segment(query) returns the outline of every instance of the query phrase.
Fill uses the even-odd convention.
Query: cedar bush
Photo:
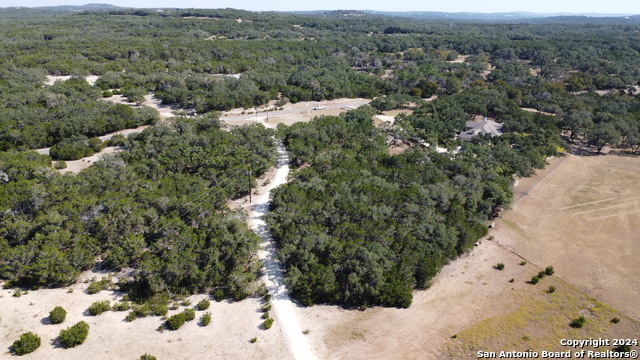
[[[49,321],[53,324],[59,324],[63,322],[66,318],[66,314],[67,314],[66,310],[60,306],[56,306],[49,314]]]
[[[166,324],[167,328],[171,330],[178,330],[186,321],[186,316],[184,312],[182,313],[176,314],[172,316],[167,319]]]
[[[71,348],[81,344],[85,341],[88,335],[89,330],[89,326],[85,321],[80,321],[74,325],[69,328],[60,331],[59,338],[60,342],[64,348]]]
[[[209,308],[210,304],[209,300],[205,299],[202,299],[197,305],[197,309],[201,311],[205,310]]]
[[[201,324],[202,326],[206,326],[211,322],[212,316],[210,312],[208,312],[204,314],[201,319]]]
[[[167,305],[161,304],[156,304],[152,306],[152,310],[155,315],[160,316],[166,316],[169,310]]]
[[[96,316],[101,314],[111,309],[110,303],[108,299],[103,301],[98,301],[93,303],[88,309],[89,314],[93,316]]]
[[[14,351],[16,355],[24,355],[32,352],[36,350],[41,344],[41,338],[37,335],[31,332],[23,333],[18,340],[14,341],[13,345]]]
[[[195,310],[193,309],[185,309],[184,312],[186,321],[191,321],[191,320],[195,319]]]
[[[146,353],[142,355],[139,360],[156,360],[156,357],[148,354]]]

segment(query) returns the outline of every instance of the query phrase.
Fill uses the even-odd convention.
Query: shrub
[[[96,316],[101,314],[106,311],[110,310],[111,306],[109,300],[106,300],[102,301],[98,301],[93,303],[88,309],[89,314],[93,316]]]
[[[112,309],[115,311],[126,311],[130,309],[131,307],[130,303],[128,302],[122,302],[115,305],[114,305]]]
[[[503,270],[505,267],[504,263],[499,263],[494,267],[498,270]]]
[[[573,319],[570,325],[571,327],[578,328],[582,328],[585,322],[586,322],[586,318],[584,316],[580,316],[577,318]]]
[[[166,316],[169,310],[167,306],[163,304],[157,304],[153,306],[152,309],[155,315],[160,316]]]
[[[133,311],[137,318],[138,317],[146,317],[150,315],[151,313],[151,308],[149,304],[144,304],[140,306],[134,306],[134,310]]]
[[[617,317],[615,317],[611,319],[611,323],[616,324],[620,322],[620,319]]]
[[[21,297],[22,295],[22,293],[20,289],[19,289],[15,290],[15,291],[13,295],[13,297]]]
[[[69,348],[74,347],[83,343],[86,339],[88,335],[89,330],[89,326],[85,321],[80,321],[71,327],[65,330],[61,330],[59,336],[60,342],[64,348]]]
[[[67,314],[66,310],[60,306],[56,306],[49,314],[49,319],[52,325],[53,324],[59,324],[63,322],[66,318],[66,314]]]
[[[520,265],[523,266],[527,264],[527,261],[524,261],[524,260],[520,262]]]
[[[545,269],[545,274],[549,276],[553,275],[554,274],[554,270],[553,266],[547,266]]]
[[[256,343],[257,341],[257,337],[254,337],[250,339],[250,343]]]
[[[23,333],[18,340],[14,341],[13,345],[14,351],[16,355],[24,355],[32,352],[36,350],[41,344],[41,338],[37,335],[31,332]]]
[[[270,302],[267,302],[261,305],[261,311],[265,312],[271,310],[272,307]]]
[[[547,274],[543,271],[541,271],[537,274],[537,278],[538,277],[541,279],[545,277],[546,275]]]
[[[186,316],[184,312],[182,313],[176,314],[172,316],[167,319],[166,324],[167,328],[171,330],[178,330],[186,321]]]
[[[532,284],[537,284],[540,280],[541,279],[537,276],[533,276],[530,282]]]
[[[267,311],[268,312],[264,312],[261,317],[264,320],[268,319],[270,316],[269,312]]]
[[[554,286],[549,286],[547,291],[548,293],[552,293],[556,291],[556,287]]]
[[[142,355],[139,360],[156,360],[156,357],[148,354],[146,353]]]
[[[87,286],[87,292],[90,294],[94,294],[99,292],[99,291],[108,289],[110,284],[110,280],[107,278],[103,278],[99,281],[95,282],[93,282]]]
[[[195,319],[195,310],[193,309],[185,309],[183,313],[185,314],[185,317],[186,321],[190,321],[194,319]]]
[[[202,299],[197,305],[197,309],[201,311],[208,309],[210,305],[210,302],[206,299]]]
[[[511,283],[512,283],[516,280],[513,278],[512,278],[508,281]]]
[[[187,298],[188,299],[184,299],[181,303],[181,305],[186,306],[190,306],[192,304],[191,300]]]
[[[111,91],[107,90],[106,90],[102,92],[102,97],[105,98],[109,98],[113,96],[113,93]]]
[[[267,318],[263,323],[263,328],[266,330],[271,328],[273,324],[274,320],[273,318]]]
[[[61,160],[54,162],[54,166],[53,164],[54,169],[59,170],[67,168],[67,164],[64,160]]]
[[[132,311],[124,318],[129,322],[130,322],[134,321],[137,317],[134,311]]]
[[[211,322],[212,316],[210,312],[208,312],[204,314],[201,319],[201,324],[202,326],[206,326]]]
[[[225,299],[226,296],[225,295],[224,290],[220,289],[218,289],[214,291],[213,296],[215,301],[219,302]]]

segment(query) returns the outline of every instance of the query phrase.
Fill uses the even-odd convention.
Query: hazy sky
[[[118,6],[144,8],[170,7],[183,8],[223,8],[230,7],[240,9],[263,11],[270,10],[282,11],[291,10],[325,10],[348,9],[396,11],[434,11],[457,12],[500,12],[523,11],[542,13],[569,13],[640,14],[640,0],[483,0],[354,0],[294,1],[290,0],[280,1],[254,0],[141,0],[135,1],[125,0],[0,0],[0,6],[25,6],[29,7],[59,5],[80,5],[88,3],[107,3]]]

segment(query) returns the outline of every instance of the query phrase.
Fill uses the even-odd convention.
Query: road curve
[[[263,278],[271,296],[272,308],[276,316],[276,320],[284,333],[291,353],[296,360],[312,360],[317,359],[313,353],[310,345],[300,326],[295,310],[295,306],[290,297],[284,282],[284,266],[277,258],[277,249],[265,222],[262,218],[268,211],[270,203],[269,198],[271,190],[285,183],[289,172],[289,159],[284,147],[281,143],[278,147],[278,157],[276,175],[264,193],[256,199],[250,215],[251,229],[262,238],[262,247],[258,255],[263,264],[264,274]]]

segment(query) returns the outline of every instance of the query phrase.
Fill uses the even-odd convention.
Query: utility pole
[[[248,169],[248,187],[249,195],[250,205],[252,202],[251,185],[251,171],[249,167],[247,167]]]

